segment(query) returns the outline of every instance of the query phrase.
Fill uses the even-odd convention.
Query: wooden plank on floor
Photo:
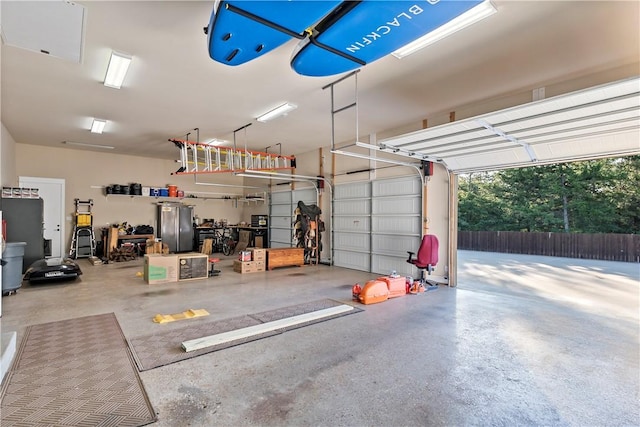
[[[354,309],[351,305],[341,305],[332,307],[282,319],[257,325],[247,327],[219,334],[204,337],[182,342],[182,348],[187,352],[198,350],[203,348],[253,336],[300,324],[311,321],[319,320],[323,318],[347,312]]]

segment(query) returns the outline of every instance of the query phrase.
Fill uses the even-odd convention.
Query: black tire
[[[225,243],[223,245],[223,254],[226,256],[228,256],[232,254],[233,250],[229,244]]]

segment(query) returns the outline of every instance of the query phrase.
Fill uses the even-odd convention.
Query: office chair
[[[439,244],[436,235],[423,235],[422,241],[417,253],[417,258],[412,258],[415,252],[407,251],[409,255],[407,262],[416,266],[420,273],[420,277],[417,282],[417,284],[413,286],[414,293],[420,292],[420,286],[424,288],[426,285],[426,290],[433,290],[437,289],[437,284],[427,281],[424,273],[427,271],[429,275],[437,263],[438,261],[438,254]]]

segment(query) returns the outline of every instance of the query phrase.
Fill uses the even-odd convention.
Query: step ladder
[[[69,255],[72,259],[95,257],[96,241],[93,226],[93,216],[92,212],[93,200],[91,199],[84,201],[76,199],[74,201],[75,205],[74,226],[72,241]]]
[[[180,162],[181,166],[175,174],[197,174],[234,172],[257,171],[292,170],[296,167],[295,156],[287,156],[279,154],[220,146],[216,146],[187,140],[170,139],[180,150]]]

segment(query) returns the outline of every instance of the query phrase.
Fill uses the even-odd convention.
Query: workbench
[[[103,237],[104,249],[104,254],[105,258],[109,259],[111,253],[114,249],[118,247],[123,243],[127,242],[136,243],[146,243],[146,240],[155,238],[153,234],[119,234],[118,229],[114,227],[109,227],[107,234]]]
[[[265,249],[266,253],[266,264],[267,271],[277,267],[294,266],[304,266],[304,248],[269,248]]]

